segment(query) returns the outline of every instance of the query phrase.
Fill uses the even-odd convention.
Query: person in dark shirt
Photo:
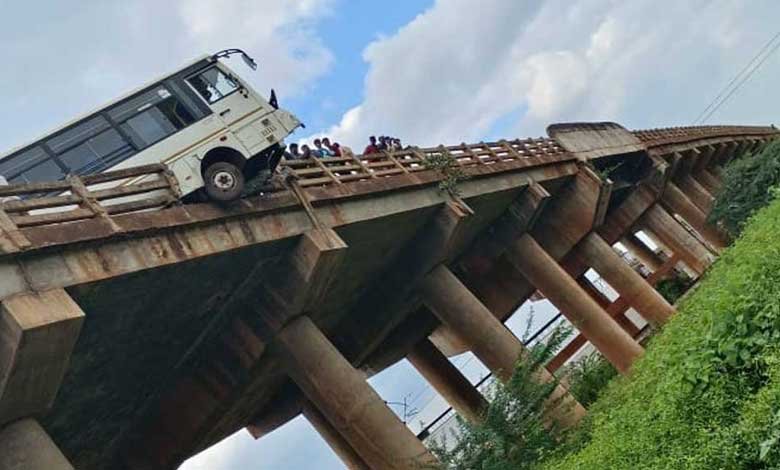
[[[371,136],[369,139],[369,145],[364,149],[363,154],[371,154],[378,153],[379,151],[377,147],[377,143],[376,138],[375,136]]]
[[[310,148],[308,145],[305,144],[301,146],[301,159],[308,159],[313,158],[315,157],[314,153]]]
[[[286,160],[295,160],[303,158],[298,147],[298,143],[293,143],[288,146],[288,148],[285,152],[284,156]]]

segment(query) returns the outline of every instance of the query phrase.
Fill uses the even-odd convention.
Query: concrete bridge
[[[502,323],[537,290],[563,312],[581,334],[547,369],[555,369],[585,343],[590,342],[624,374],[643,351],[624,315],[631,306],[653,325],[662,325],[675,311],[651,286],[678,264],[696,275],[703,273],[729,240],[706,221],[726,163],[779,137],[775,127],[692,127],[630,132],[612,122],[550,125],[549,138],[505,141],[286,163],[289,183],[223,208],[212,204],[176,205],[176,182],[163,167],[148,167],[60,182],[0,189],[0,197],[24,194],[27,198],[2,202],[0,227],[0,469],[174,469],[191,456],[245,427],[258,438],[303,412],[349,468],[412,468],[433,458],[364,379],[406,357],[462,416],[477,421],[485,400],[445,358],[469,349],[503,381],[524,347]],[[587,412],[560,385],[556,393],[568,407],[551,410],[550,417],[567,427]],[[598,295],[582,274],[593,267],[621,296],[611,303]],[[653,274],[644,279],[611,246],[621,241]],[[662,259],[633,234],[640,230],[654,237],[671,256]],[[128,186],[106,190],[107,181],[135,178]],[[442,191],[439,185],[460,175],[453,191]],[[123,196],[149,194],[146,199],[127,202]],[[433,160],[446,163],[437,170],[428,168]],[[548,371],[540,371],[538,381],[552,379]],[[34,209],[56,208],[40,215]]]

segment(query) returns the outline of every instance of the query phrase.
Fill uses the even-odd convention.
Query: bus
[[[163,163],[172,171],[178,181],[184,201],[209,199],[221,202],[233,201],[241,196],[245,182],[264,172],[271,175],[285,151],[284,139],[303,125],[292,113],[279,108],[273,89],[267,101],[221,60],[237,53],[251,69],[257,70],[257,63],[241,49],[227,49],[214,54],[201,57],[185,65],[176,71],[137,89],[88,114],[71,121],[37,140],[0,156],[0,175],[11,184],[56,181],[71,175],[85,175],[154,163]]]

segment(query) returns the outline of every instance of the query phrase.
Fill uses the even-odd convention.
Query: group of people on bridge
[[[348,146],[343,146],[337,142],[331,142],[330,137],[314,138],[313,145],[293,143],[289,145],[284,155],[286,161],[301,160],[313,158],[322,158],[348,156],[354,155],[353,151]],[[385,151],[397,151],[402,149],[401,139],[389,136],[370,136],[369,143],[364,150],[362,154],[373,154]]]

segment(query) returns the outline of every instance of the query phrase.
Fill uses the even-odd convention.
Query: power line
[[[705,122],[746,82],[777,49],[779,45],[776,45],[767,53],[772,45],[780,36],[780,31],[774,35],[744,67],[736,74],[726,86],[722,88],[718,94],[709,104],[697,117],[694,121],[694,125]],[[763,55],[764,57],[754,66],[755,62]]]
[[[751,78],[754,73],[760,69],[760,68],[772,54],[780,48],[780,43],[779,41],[745,77],[729,92],[721,102],[706,115],[702,122],[706,122],[718,109],[730,99],[733,94],[737,91]]]

